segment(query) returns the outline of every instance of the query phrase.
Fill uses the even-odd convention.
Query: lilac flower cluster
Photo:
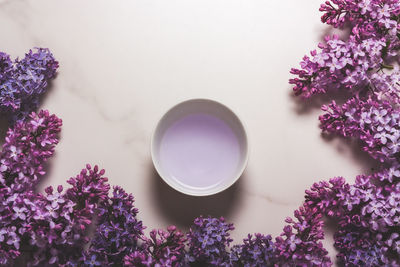
[[[400,46],[399,33],[399,23],[400,3],[396,0],[359,0],[355,1],[339,0],[332,0],[322,5],[320,10],[324,12],[322,21],[337,27],[349,26],[352,32],[347,40],[342,40],[336,35],[326,37],[325,42],[319,44],[319,50],[313,50],[310,57],[306,55],[301,63],[301,69],[292,69],[291,73],[297,76],[288,82],[294,85],[294,90],[297,95],[301,95],[307,98],[313,95],[323,93],[333,89],[345,89],[357,95],[371,93],[379,99],[388,99],[399,102],[399,90],[400,72],[398,66],[392,64],[397,58]],[[386,69],[393,69],[390,73],[383,71]]]
[[[127,266],[189,266],[185,257],[186,253],[185,248],[187,239],[186,239],[185,235],[174,226],[169,226],[167,231],[161,229],[157,230],[152,230],[150,233],[150,238],[143,236],[143,241],[142,247],[126,256],[123,263]]]
[[[72,265],[73,262],[78,260],[81,255],[83,245],[89,241],[86,235],[86,230],[91,221],[98,200],[102,198],[107,191],[108,185],[104,184],[104,179],[97,173],[92,170],[84,169],[77,179],[83,178],[89,182],[83,187],[75,184],[63,194],[63,187],[59,185],[55,193],[52,187],[46,188],[46,194],[35,193],[32,191],[21,193],[13,193],[1,204],[5,214],[1,223],[0,231],[8,234],[3,236],[0,248],[5,250],[8,253],[3,254],[2,263],[6,263],[17,256],[23,251],[29,265],[36,265],[57,264],[59,265],[68,264]],[[14,252],[8,256],[9,252]],[[78,199],[76,195],[80,195]]]
[[[53,155],[55,146],[58,142],[57,134],[59,133],[62,122],[54,115],[50,115],[48,111],[41,111],[38,113],[31,113],[27,121],[21,121],[16,123],[13,128],[8,130],[0,157],[0,184],[11,191],[21,193],[33,188],[38,183],[38,177],[45,173],[43,166],[47,159]]]
[[[14,121],[22,119],[29,115],[30,112],[36,110],[38,106],[40,97],[45,91],[49,80],[55,77],[56,71],[58,67],[58,63],[48,49],[38,48],[33,51],[31,49],[22,60],[17,59],[13,62],[11,61],[10,56],[0,51],[0,112],[4,113]]]
[[[82,260],[84,264],[97,266],[122,265],[126,255],[133,251],[136,251],[138,246],[138,239],[142,237],[144,228],[141,221],[137,220],[136,216],[139,211],[133,205],[134,201],[132,195],[128,194],[120,187],[114,187],[111,197],[108,197],[99,203],[98,212],[97,228],[89,249],[84,255]]]
[[[400,249],[397,246],[400,242],[396,243],[399,238],[400,215],[399,204],[400,196],[399,192],[400,186],[398,182],[394,184],[388,183],[380,184],[381,181],[375,179],[380,173],[367,176],[361,175],[356,178],[355,184],[351,185],[346,183],[344,179],[340,177],[332,179],[328,182],[315,183],[307,193],[305,206],[313,207],[320,210],[321,213],[330,218],[334,218],[338,220],[339,228],[334,237],[335,241],[335,247],[339,250],[338,259],[347,265],[356,266],[397,266],[399,262]]]
[[[94,213],[97,209],[97,203],[107,196],[109,187],[107,179],[103,177],[104,170],[99,171],[97,166],[92,169],[89,165],[76,177],[69,180],[70,188],[64,192],[62,186],[58,186],[56,191],[51,187],[47,188],[44,194],[34,192],[40,176],[45,174],[43,166],[46,161],[54,152],[54,148],[58,141],[58,135],[62,123],[60,119],[46,111],[41,111],[37,113],[31,113],[27,120],[17,122],[7,133],[0,158],[0,264],[10,264],[22,254],[28,265],[39,265],[56,264],[60,265],[71,264],[80,258],[83,245],[89,241],[86,231],[91,222]]]
[[[400,251],[397,247],[398,235],[400,228],[400,208],[399,204],[400,196],[400,163],[399,122],[400,112],[398,107],[387,101],[380,101],[371,96],[366,100],[354,97],[340,107],[334,102],[322,108],[326,113],[320,117],[321,127],[325,132],[337,134],[346,137],[357,138],[362,141],[364,150],[383,163],[380,171],[367,176],[358,176],[354,185],[345,184],[344,180],[328,189],[326,184],[314,189],[314,193],[319,191],[319,196],[328,201],[325,190],[334,190],[335,194],[330,193],[329,199],[336,202],[327,206],[328,213],[334,214],[339,220],[340,229],[335,236],[335,245],[340,251],[338,257],[344,262],[356,265],[378,266],[387,265],[400,265]]]
[[[26,236],[23,236],[29,244],[26,248],[26,255],[29,259],[28,264],[36,266],[41,266],[50,264],[63,265],[75,265],[81,256],[83,245],[87,243],[89,239],[86,232],[94,214],[97,209],[97,203],[106,197],[109,187],[107,183],[107,178],[103,177],[104,170],[98,171],[97,165],[92,169],[89,165],[77,176],[71,179],[67,182],[72,186],[64,192],[62,186],[58,186],[56,193],[51,186],[45,189],[46,195],[36,194],[30,202],[30,208],[32,211],[27,214],[27,218],[30,228]]]
[[[277,256],[279,265],[292,266],[331,266],[332,263],[329,257],[327,257],[328,252],[323,247],[321,240],[324,237],[322,215],[318,209],[312,208],[311,209],[304,205],[294,212],[295,219],[289,218],[286,219],[287,224],[284,228],[284,232],[278,238],[277,236],[275,245],[279,255]]]
[[[200,217],[195,219],[194,224],[191,228],[188,234],[189,242],[189,249],[188,258],[189,262],[199,262],[209,266],[223,266],[228,264],[229,260],[229,255],[227,251],[229,244],[233,241],[230,237],[230,231],[234,230],[233,224],[227,224],[222,216],[220,219],[210,217],[206,218]]]
[[[399,190],[400,186],[400,93],[400,71],[397,63],[400,46],[399,34],[400,4],[398,0],[332,0],[324,3],[319,10],[325,12],[321,20],[337,28],[350,27],[350,35],[347,40],[340,40],[338,36],[327,36],[324,44],[319,45],[320,51],[311,51],[311,57],[306,56],[301,63],[301,69],[292,69],[292,73],[297,76],[289,81],[294,85],[294,92],[307,98],[315,94],[325,93],[332,89],[346,90],[352,94],[345,104],[339,105],[334,101],[322,107],[324,114],[320,116],[321,128],[326,134],[335,134],[347,138],[359,139],[363,149],[382,163],[380,169],[372,174],[358,176],[354,184],[349,184],[340,177],[314,184],[306,193],[306,200],[303,209],[337,220],[339,228],[334,237],[339,261],[345,266],[400,266],[399,234],[400,230]]]
[[[274,243],[270,235],[263,235],[258,233],[254,235],[249,234],[243,241],[243,245],[234,245],[231,250],[230,255],[230,261],[233,266],[242,266],[246,267],[257,266],[273,266],[276,261],[276,251]]]
[[[9,258],[13,259],[20,255],[21,241],[22,236],[30,229],[28,214],[33,211],[31,205],[35,205],[32,201],[35,194],[33,191],[35,185],[38,181],[38,177],[44,174],[43,166],[47,159],[53,154],[55,145],[58,141],[57,134],[60,130],[61,122],[56,116],[50,114],[46,111],[42,111],[37,114],[32,113],[27,121],[21,121],[16,123],[13,128],[8,130],[0,157],[0,260],[0,264],[6,263]]]
[[[364,144],[363,148],[373,157],[383,162],[393,162],[399,160],[400,144],[400,110],[393,108],[388,102],[371,99],[364,101],[353,97],[340,107],[334,102],[322,108],[326,113],[320,117],[321,127],[326,133],[334,133],[346,137],[354,137],[360,139]]]

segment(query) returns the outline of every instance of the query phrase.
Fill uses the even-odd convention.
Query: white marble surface
[[[325,98],[314,100],[305,105],[295,100],[288,84],[290,68],[296,66],[304,54],[311,50],[330,29],[321,24],[318,8],[322,0],[203,0],[199,1],[177,0],[72,0],[66,1],[44,0],[0,0],[0,50],[21,58],[28,49],[37,46],[50,48],[60,63],[58,74],[42,106],[61,117],[64,123],[60,142],[55,156],[49,163],[48,173],[41,185],[41,189],[48,185],[65,184],[66,179],[77,174],[86,163],[96,164],[105,169],[111,183],[121,185],[135,196],[140,218],[149,229],[175,224],[185,229],[195,217],[201,214],[224,216],[237,227],[232,236],[238,241],[249,232],[259,232],[277,235],[281,233],[284,221],[303,201],[304,191],[315,181],[340,175],[352,180],[359,173],[368,172],[372,161],[362,153],[357,145],[350,145],[340,140],[327,141],[321,137],[317,117],[320,113],[318,106]],[[247,169],[237,184],[228,190],[215,196],[200,198],[185,196],[167,187],[154,172],[150,156],[150,137],[158,119],[170,107],[180,101],[198,97],[215,99],[234,109],[246,124],[250,143],[250,157]]]

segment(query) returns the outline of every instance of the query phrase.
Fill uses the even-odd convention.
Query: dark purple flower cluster
[[[48,49],[38,48],[33,51],[31,49],[22,60],[17,59],[13,62],[11,61],[10,56],[0,51],[0,111],[7,114],[14,121],[25,118],[31,111],[35,111],[39,104],[39,97],[44,93],[50,79],[54,78],[58,67],[58,63]]]
[[[233,266],[242,266],[246,267],[257,266],[273,266],[276,262],[276,251],[274,243],[270,235],[263,235],[258,233],[253,236],[249,233],[248,237],[243,240],[243,244],[239,245],[234,245],[231,250],[230,255],[230,261]]]
[[[214,218],[208,217],[206,218],[200,217],[195,219],[194,224],[190,229],[188,234],[189,244],[188,262],[199,262],[208,266],[221,266],[228,265],[229,261],[229,255],[227,251],[229,244],[233,241],[230,237],[230,231],[234,230],[233,224],[226,223],[224,218]]]
[[[121,187],[115,186],[111,195],[99,203],[98,211],[97,228],[89,249],[84,255],[82,261],[86,264],[96,266],[122,265],[125,257],[129,253],[138,249],[138,240],[142,237],[144,228],[141,221],[136,218],[138,211],[133,205],[134,201],[133,196],[126,193]],[[94,262],[90,264],[93,260]]]
[[[185,257],[186,253],[185,248],[187,239],[183,233],[178,230],[175,226],[169,226],[166,231],[161,229],[157,230],[152,230],[150,233],[150,238],[143,236],[143,241],[141,248],[140,248],[126,256],[124,263],[127,266],[172,266],[170,267],[189,266]]]

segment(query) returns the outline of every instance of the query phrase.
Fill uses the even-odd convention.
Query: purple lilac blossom
[[[121,187],[115,186],[111,195],[99,203],[97,221],[95,234],[91,242],[90,248],[85,253],[82,262],[90,262],[94,260],[98,263],[89,265],[97,266],[121,266],[124,261],[124,257],[130,253],[139,249],[138,240],[142,238],[144,228],[141,221],[137,219],[138,210],[134,206],[134,200],[132,195],[126,193]]]
[[[12,121],[21,120],[28,116],[30,112],[34,111],[38,108],[40,96],[45,92],[49,81],[55,77],[58,66],[58,62],[54,58],[49,49],[41,48],[36,48],[34,51],[30,50],[22,60],[16,59],[13,63],[8,55],[2,52],[0,54],[0,111],[10,117]]]
[[[398,0],[360,0],[354,1],[334,0],[323,3],[320,9],[324,13],[322,21],[337,28],[349,27],[351,31],[347,40],[342,40],[336,35],[325,37],[325,42],[318,45],[318,50],[311,51],[311,57],[305,56],[301,64],[301,69],[292,68],[291,73],[298,77],[290,79],[290,83],[294,85],[294,90],[296,94],[307,98],[313,95],[323,93],[333,89],[345,89],[357,95],[371,90],[376,97],[398,101],[399,83],[399,69],[392,63],[397,60],[397,52],[400,47],[400,41],[398,37],[400,4]],[[393,69],[392,73],[384,72],[388,69]]]
[[[62,122],[54,115],[50,115],[48,111],[42,111],[38,113],[31,113],[25,121],[18,121],[13,127],[8,130],[0,157],[0,248],[0,264],[9,264],[20,255],[23,250],[28,265],[65,264],[73,261],[74,257],[80,257],[83,245],[89,241],[86,232],[87,226],[90,224],[98,202],[105,198],[108,192],[107,178],[103,178],[104,170],[99,171],[97,166],[92,169],[89,165],[75,178],[71,178],[68,182],[73,186],[64,193],[62,186],[58,186],[55,192],[52,187],[47,188],[44,194],[34,192],[40,177],[45,173],[43,165],[54,152],[54,148],[58,141],[58,135]]]
[[[351,137],[360,139],[363,144],[363,149],[369,153],[374,158],[384,162],[398,162],[400,149],[400,111],[392,107],[388,102],[369,99],[365,101],[356,98],[352,98],[341,106],[337,105],[334,101],[331,104],[323,106],[323,109],[326,113],[320,117],[321,124],[321,128],[324,132],[337,134],[346,137]]]
[[[355,184],[351,185],[347,183],[341,177],[332,179],[328,182],[315,183],[310,190],[307,191],[305,206],[318,209],[326,216],[338,220],[339,228],[334,237],[335,241],[335,247],[339,250],[338,257],[339,261],[348,266],[395,266],[399,264],[397,248],[393,245],[397,240],[398,236],[399,218],[400,214],[399,209],[399,183],[395,184],[391,184],[385,179],[377,179],[382,173],[388,172],[384,170],[368,176],[361,175],[356,178]]]
[[[41,111],[38,113],[31,113],[26,121],[19,121],[13,127],[8,130],[0,157],[0,234],[0,264],[4,264],[20,255],[21,241],[22,236],[30,229],[29,220],[34,210],[30,207],[35,199],[34,186],[38,183],[38,178],[45,173],[43,167],[48,158],[54,153],[54,148],[58,141],[58,136],[62,122],[54,115],[50,115],[48,111]]]
[[[87,229],[91,222],[98,202],[105,198],[109,188],[107,183],[107,179],[103,177],[104,171],[98,171],[97,166],[92,169],[88,166],[75,178],[70,178],[69,183],[73,186],[65,191],[62,186],[58,186],[55,192],[52,187],[47,187],[44,194],[31,192],[14,194],[14,210],[11,221],[7,222],[17,229],[13,242],[21,241],[23,243],[17,247],[15,243],[11,243],[11,239],[6,240],[8,245],[13,244],[16,248],[20,247],[27,259],[27,264],[32,266],[55,265],[73,265],[79,260],[84,246],[89,240],[87,233]],[[85,180],[83,184],[79,183],[80,180]]]
[[[239,245],[234,245],[231,250],[230,255],[230,261],[233,266],[242,266],[246,267],[257,266],[274,266],[276,259],[276,252],[274,243],[270,235],[263,235],[257,232],[253,237],[250,233],[243,241],[243,244]]]
[[[159,266],[172,267],[189,266],[187,261],[185,248],[187,239],[186,240],[185,234],[180,231],[174,226],[169,226],[166,231],[161,229],[157,230],[151,230],[149,238],[144,236],[143,239],[143,243],[140,250],[138,250],[125,257],[124,265],[131,266]]]
[[[327,257],[328,251],[323,246],[321,240],[324,238],[322,214],[318,209],[311,207],[311,208],[305,205],[294,212],[295,219],[289,218],[285,219],[288,224],[284,227],[282,234],[276,238],[275,246],[277,251],[276,260],[279,266],[330,266],[333,264],[328,256]]]
[[[5,141],[0,157],[0,185],[12,192],[22,193],[28,190],[32,190],[38,182],[38,178],[45,174],[44,165],[48,158],[53,155],[55,146],[58,142],[58,134],[62,125],[62,121],[54,115],[50,115],[48,111],[41,111],[38,113],[31,113],[26,121],[17,122],[14,127],[9,129],[6,134]]]
[[[324,43],[319,45],[319,50],[311,51],[311,57],[305,56],[300,64],[302,69],[292,69],[291,73],[297,76],[289,81],[294,85],[295,94],[308,98],[315,94],[325,93],[331,90],[346,90],[353,95],[345,104],[339,106],[335,101],[322,107],[324,113],[320,118],[322,132],[360,140],[365,151],[382,163],[379,171],[371,174],[358,176],[353,186],[340,177],[314,184],[311,189],[306,191],[306,200],[303,207],[311,211],[315,209],[319,213],[339,221],[339,229],[335,235],[335,247],[339,250],[338,257],[340,263],[346,266],[399,266],[400,262],[397,246],[398,242],[400,221],[399,205],[400,149],[400,99],[400,72],[397,62],[400,45],[399,24],[400,4],[398,0],[333,0],[323,3],[320,9],[323,13],[322,21],[337,28],[350,28],[349,38],[341,40],[337,35],[326,37]]]
[[[230,232],[234,229],[233,225],[226,222],[224,218],[200,217],[195,219],[194,224],[190,229],[188,234],[189,248],[187,257],[189,262],[195,262],[210,266],[229,266],[229,256],[228,249],[231,242],[233,241],[230,237]]]

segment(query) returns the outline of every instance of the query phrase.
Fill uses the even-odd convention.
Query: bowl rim
[[[192,196],[210,196],[221,192],[229,188],[238,181],[243,174],[248,164],[250,147],[249,142],[246,126],[238,115],[229,107],[216,100],[211,99],[207,98],[191,98],[179,102],[171,107],[161,116],[152,132],[150,146],[150,150],[152,162],[154,167],[157,172],[159,177],[168,185],[175,190],[181,193]],[[162,176],[161,168],[155,158],[155,139],[158,128],[159,129],[160,125],[169,113],[177,107],[183,104],[189,103],[191,102],[207,102],[218,105],[224,108],[235,117],[236,117],[237,121],[243,130],[243,137],[245,144],[244,158],[241,164],[241,168],[236,172],[232,179],[224,185],[220,187],[212,188],[215,190],[203,191],[198,191],[190,190],[189,188],[182,185],[182,187],[177,187],[169,178]]]

